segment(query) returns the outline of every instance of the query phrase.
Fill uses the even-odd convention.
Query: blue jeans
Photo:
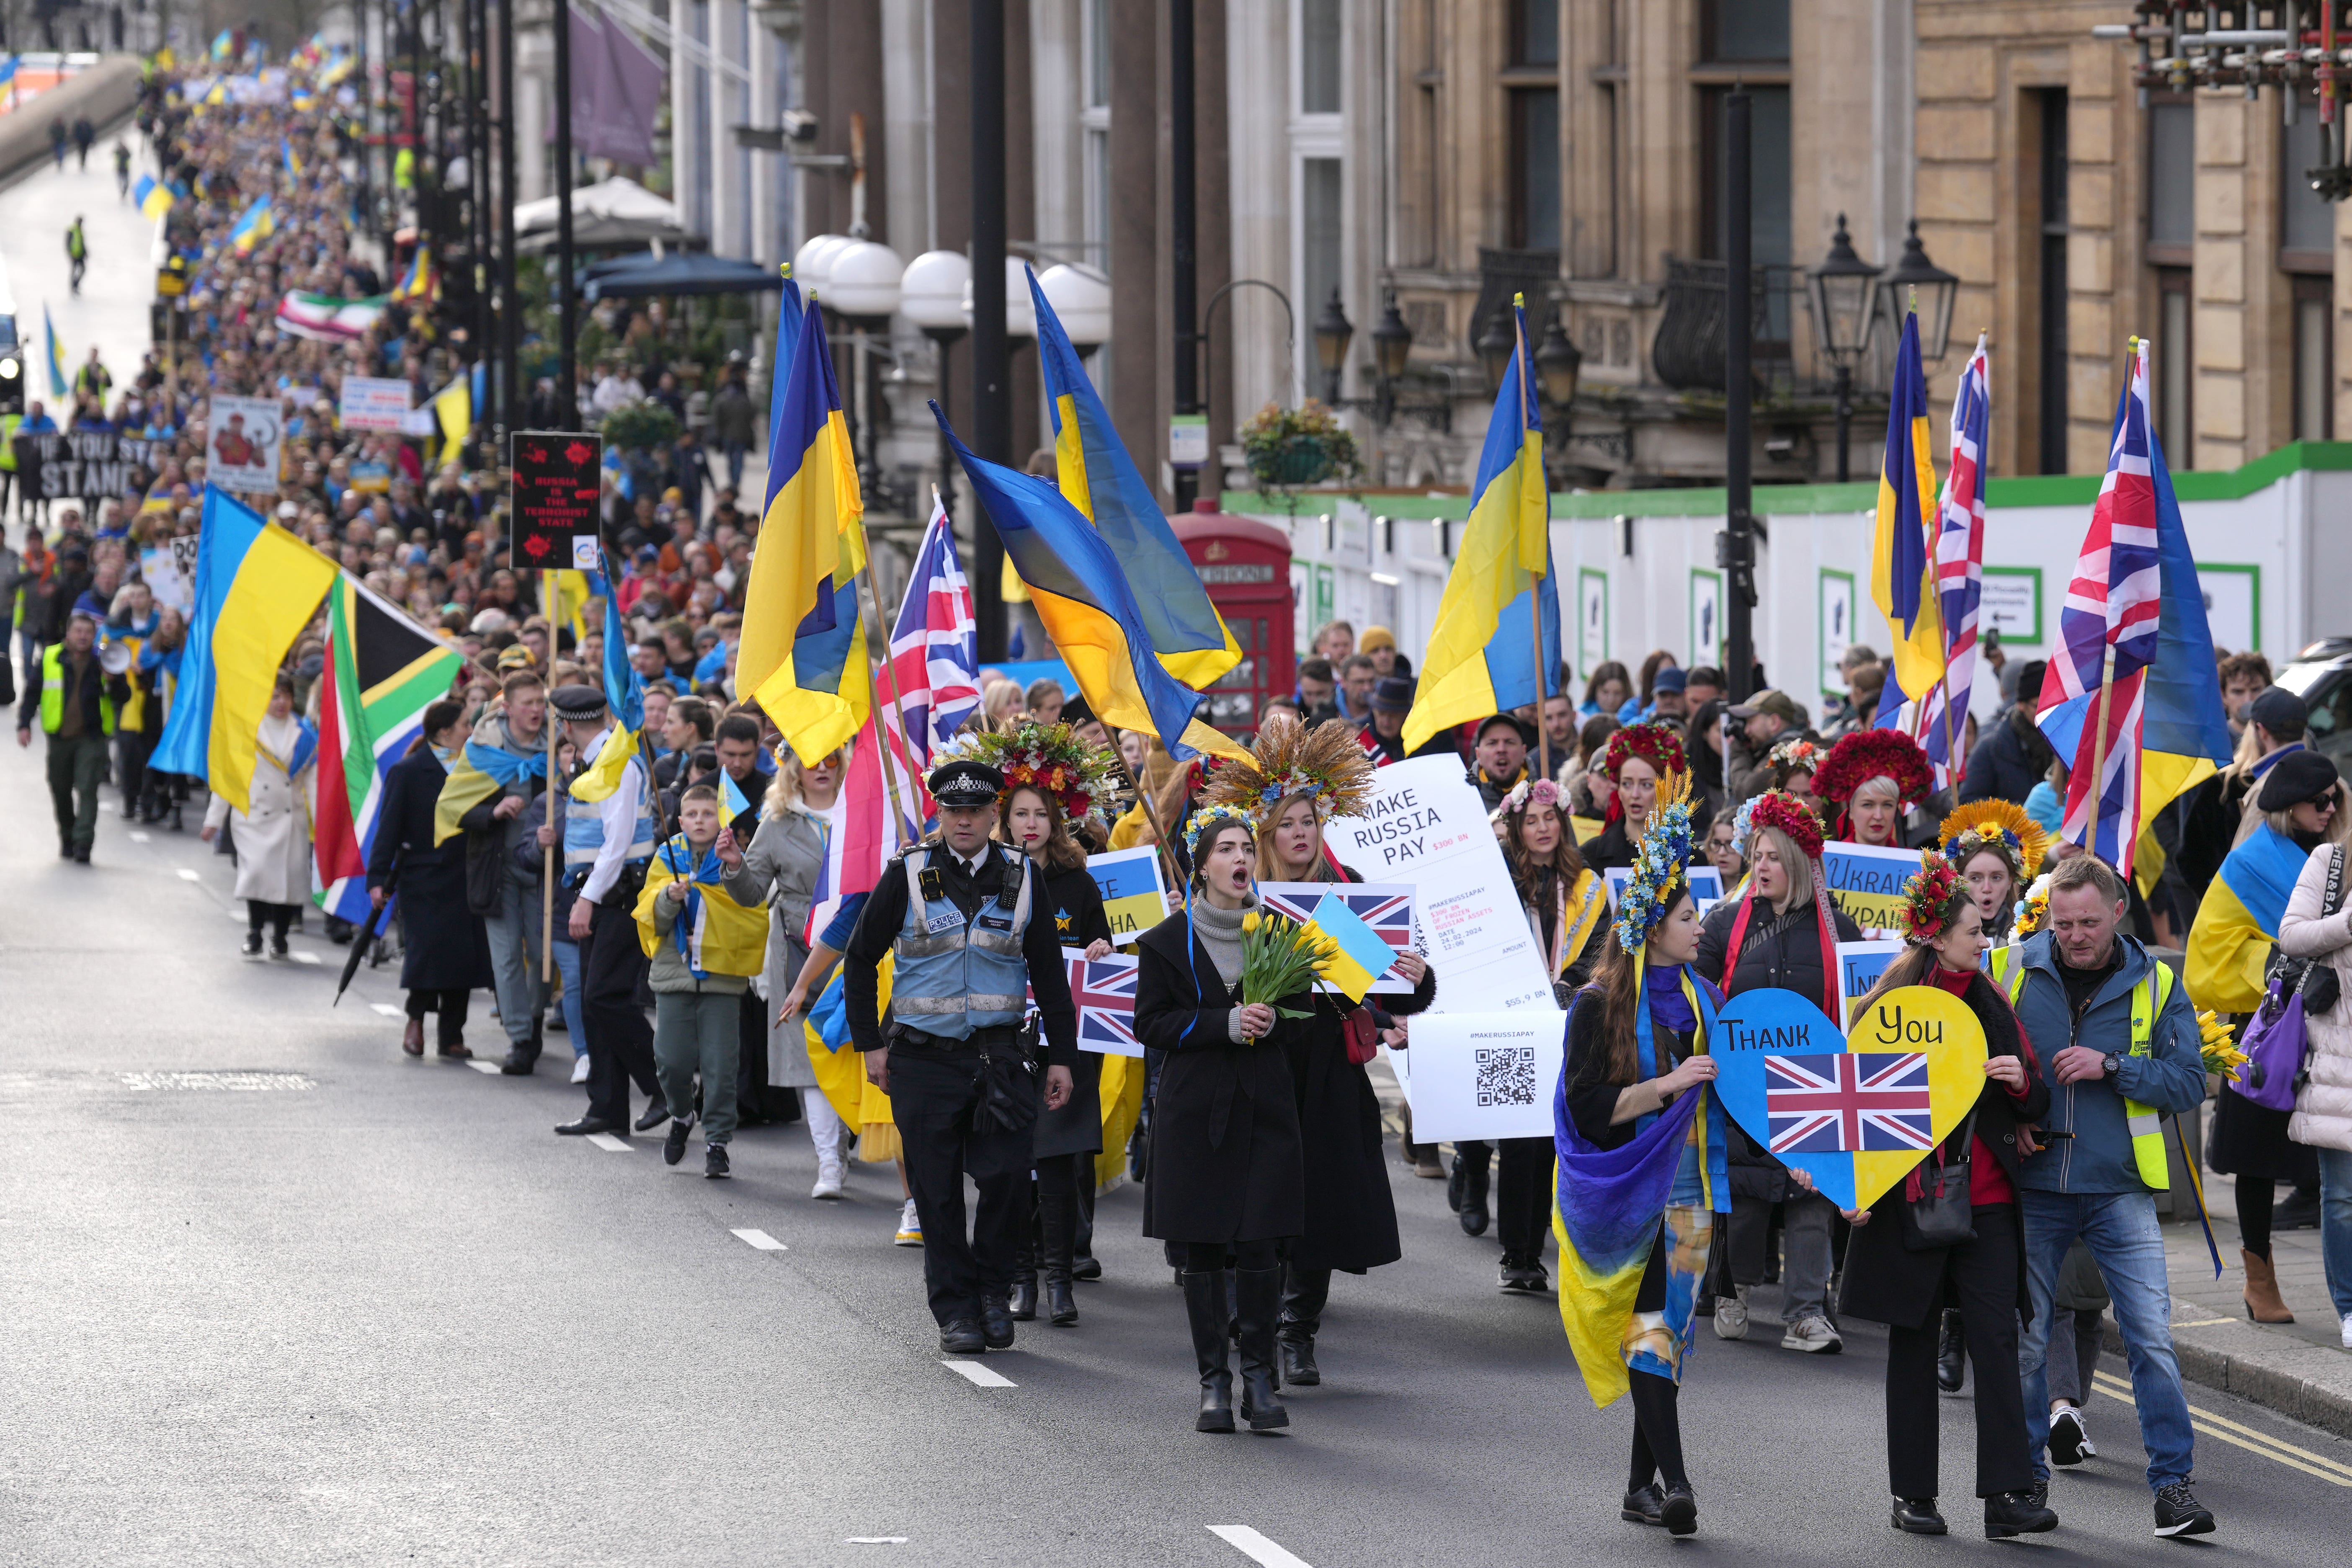
[[[502,890],[502,905],[497,913],[483,919],[491,955],[494,986],[501,1025],[514,1047],[528,1049],[533,1036],[533,1026],[545,999],[545,986],[539,975],[540,944],[538,939],[539,912],[537,889],[509,879]]]
[[[2339,1321],[2352,1318],[2352,1151],[2322,1147],[2316,1150],[2321,1179],[2323,1262],[2332,1303]]]
[[[2126,1353],[2144,1445],[2149,1458],[2146,1475],[2152,1490],[2189,1478],[2193,1467],[2193,1435],[2169,1329],[2169,1296],[2163,1241],[2152,1197],[2147,1194],[2062,1194],[2027,1190],[2021,1195],[2026,1259],[2032,1312],[2020,1346],[2027,1427],[2037,1479],[2048,1479],[2049,1391],[2045,1354],[2054,1312],[2054,1284],[2062,1259],[2078,1236],[2087,1247],[2106,1284]]]
[[[562,1008],[569,1042],[575,1056],[585,1056],[586,1046],[581,1013],[580,949],[576,942],[560,936],[552,943],[553,959],[562,984]]]

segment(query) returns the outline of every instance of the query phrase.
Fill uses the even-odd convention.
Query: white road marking
[[[180,879],[192,882],[195,882],[201,879],[198,872],[192,868],[184,867],[177,869],[177,874]]]
[[[390,1004],[378,1003],[371,1005],[373,1011],[383,1016],[398,1018],[404,1016],[404,1009]]]
[[[899,1536],[869,1536],[845,1538],[845,1543],[854,1544],[903,1544],[908,1542],[909,1538]]]
[[[787,1249],[785,1245],[763,1230],[756,1228],[735,1228],[730,1233],[753,1248],[763,1251],[782,1251]]]
[[[1207,1527],[1212,1532],[1265,1568],[1311,1568],[1305,1561],[1270,1540],[1255,1528],[1244,1525],[1213,1525]]]
[[[979,1361],[943,1359],[941,1363],[977,1386],[989,1388],[1018,1386],[1013,1382]]]
[[[146,844],[151,842],[151,835],[145,832],[134,830],[129,834],[130,841],[139,844]]]
[[[608,1133],[599,1132],[587,1135],[585,1142],[606,1152],[625,1152],[632,1151],[632,1146],[622,1139]]]
[[[498,1076],[501,1071],[500,1065],[497,1062],[486,1060],[479,1058],[467,1058],[466,1065],[479,1072]]]
[[[313,966],[320,965],[321,960],[317,953],[300,950],[293,950],[290,953],[291,960],[298,963]]]

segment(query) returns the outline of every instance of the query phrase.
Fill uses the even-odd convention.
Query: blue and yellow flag
[[[289,176],[299,179],[301,173],[301,163],[289,139],[281,139],[281,157],[283,167]]]
[[[270,198],[259,197],[248,206],[233,226],[228,237],[233,247],[241,255],[249,254],[257,244],[275,231],[275,221]]]
[[[1206,751],[1243,760],[1251,754],[1197,717],[1207,700],[1174,679],[1155,656],[1137,599],[1107,541],[1052,483],[977,458],[959,441],[935,402],[931,412],[990,516],[1015,570],[1030,587],[1035,610],[1097,718],[1107,725],[1152,733],[1180,763]]]
[[[1033,271],[1028,271],[1044,384],[1055,434],[1056,477],[1064,497],[1101,532],[1133,588],[1154,650],[1171,673],[1193,689],[1204,689],[1239,662],[1243,652],[1219,615],[1150,487],[1128,453]]]
[[[168,186],[159,184],[152,174],[142,174],[135,183],[132,193],[135,205],[143,216],[151,219],[160,219],[167,214],[174,204],[174,197]]]
[[[208,484],[205,489],[197,564],[178,689],[152,764],[168,772],[199,777],[239,810],[247,810],[258,732],[280,663],[336,578],[337,566],[287,531]]]
[[[790,371],[774,393],[782,406],[772,417],[767,506],[751,568],[737,666],[737,690],[751,692],[805,763],[828,755],[856,734],[871,711],[871,690],[856,575],[866,565],[861,491],[819,306],[812,300],[804,310]]]
[[[1500,384],[1486,434],[1462,542],[1438,607],[1412,710],[1403,727],[1404,744],[1412,751],[1444,729],[1537,701],[1559,668],[1559,611],[1549,542],[1549,503],[1542,462],[1542,432],[1524,310],[1515,302],[1516,348]]]
[[[589,593],[602,597],[604,606],[602,679],[609,710],[617,732],[605,742],[593,763],[573,780],[569,792],[579,799],[593,803],[607,799],[619,786],[628,761],[639,753],[639,736],[644,725],[643,679],[629,660],[630,639],[614,595],[604,574],[583,574]],[[558,574],[558,608],[560,612],[563,595],[562,574]]]
[[[761,514],[772,504],[782,482],[782,468],[772,455],[782,450],[783,418],[786,405],[783,391],[791,370],[796,362],[800,329],[806,307],[798,286],[789,276],[790,268],[786,263],[779,308],[774,352],[771,360],[772,392],[767,449],[771,456]]]
[[[1322,980],[1342,992],[1351,1003],[1360,1003],[1371,985],[1393,966],[1397,951],[1369,926],[1339,894],[1326,892],[1307,922],[1308,931],[1327,939],[1327,956],[1319,970]]]
[[[1878,494],[1872,578],[1873,597],[1886,620],[1894,650],[1887,683],[1876,710],[1879,726],[1891,728],[1903,707],[1932,690],[1945,679],[1947,651],[1927,524],[1935,514],[1937,490],[1927,405],[1916,312],[1906,314],[1894,369],[1888,429]]]
[[[44,302],[43,310],[46,355],[50,398],[60,401],[68,395],[70,380],[65,349],[57,332],[47,307]],[[68,418],[60,423],[71,423]]]
[[[2265,970],[2289,897],[2310,856],[2264,821],[2226,857],[2216,878],[2206,888],[2187,942],[2184,977],[2196,1007],[2231,1013],[2252,1013],[2266,994]]]

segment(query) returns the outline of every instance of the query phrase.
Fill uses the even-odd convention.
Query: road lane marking
[[[182,879],[192,882],[201,881],[199,872],[192,868],[183,867],[177,869],[177,875]]]
[[[478,1058],[466,1058],[466,1065],[479,1072],[493,1075],[501,1074],[501,1064]]]
[[[383,1003],[371,1004],[372,1010],[381,1016],[394,1018],[404,1016],[404,1009],[393,1005]]]
[[[2270,1459],[2345,1488],[2352,1488],[2352,1468],[2197,1406],[2189,1405],[2194,1429]],[[2137,1405],[2128,1383],[2107,1373],[2095,1373],[2094,1381],[2098,1391],[2126,1404]]]
[[[1255,1528],[1244,1525],[1213,1525],[1207,1527],[1212,1532],[1265,1568],[1311,1568],[1305,1561],[1270,1540]]]
[[[315,966],[320,965],[321,962],[320,958],[317,953],[300,950],[294,950],[289,953],[293,962],[302,964]]]
[[[2179,1321],[2172,1323],[2172,1327],[2179,1328],[2211,1326],[2232,1323],[2238,1321],[2233,1318],[2222,1317],[2200,1320]]]
[[[139,844],[146,844],[151,842],[151,835],[145,832],[134,830],[129,834],[130,841]]]
[[[1014,1382],[978,1361],[943,1359],[941,1363],[977,1386],[989,1388],[1018,1386]]]
[[[868,1536],[845,1538],[845,1543],[854,1544],[901,1544],[908,1543],[909,1538],[899,1536]]]
[[[632,1152],[632,1146],[623,1140],[609,1133],[598,1132],[587,1135],[586,1142],[593,1145],[607,1152]]]
[[[735,1228],[730,1233],[754,1248],[762,1251],[782,1251],[787,1249],[786,1246],[763,1230],[756,1228]]]

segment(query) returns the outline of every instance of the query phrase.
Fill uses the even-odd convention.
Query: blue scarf
[[[700,887],[720,885],[726,870],[713,846],[705,847],[689,868],[688,863],[694,851],[682,833],[665,842],[660,850],[665,865],[688,889],[686,898],[673,923],[673,936],[679,956],[698,981],[709,979],[708,972],[693,965],[690,937],[701,916],[703,898]]]
[[[1714,986],[1684,965],[1645,966],[1635,1021],[1638,1068],[1642,1080],[1662,1076],[1654,1035],[1654,1017],[1671,1030],[1694,1030],[1694,1049],[1703,1048],[1716,1021],[1719,1000]],[[1705,1178],[1710,1206],[1717,1213],[1730,1212],[1727,1154],[1727,1118],[1719,1098],[1710,1088],[1698,1091],[1705,1101]],[[1636,1134],[1645,1131],[1663,1115],[1683,1121],[1671,1106],[1665,1110],[1636,1119]]]
[[[547,760],[544,752],[535,752],[525,757],[504,749],[469,741],[464,748],[465,759],[471,766],[503,788],[514,784],[520,778],[546,778]]]

